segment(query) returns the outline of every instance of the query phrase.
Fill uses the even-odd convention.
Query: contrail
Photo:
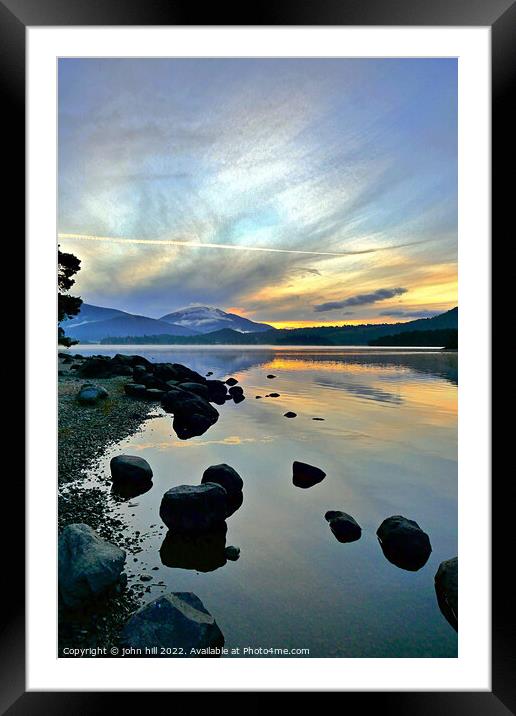
[[[296,254],[320,256],[338,256],[359,255],[373,253],[412,245],[425,242],[420,241],[386,247],[382,247],[353,251],[343,251],[339,252],[286,249],[269,247],[261,247],[242,245],[236,245],[216,243],[209,243],[194,241],[185,241],[166,239],[146,239],[111,237],[68,233],[58,233],[58,239],[63,240],[81,240],[120,243],[146,244],[168,246],[180,246],[192,248],[201,248],[222,249],[242,251],[269,252],[277,253]]]

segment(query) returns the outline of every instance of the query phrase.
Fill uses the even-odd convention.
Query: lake
[[[129,583],[136,584],[143,569],[152,575],[151,591],[143,593],[142,602],[151,600],[163,591],[193,591],[203,602],[223,631],[226,647],[309,649],[309,657],[457,657],[457,635],[439,611],[433,581],[439,562],[457,555],[457,354],[405,349],[151,346],[80,346],[75,347],[82,355],[136,353],[155,361],[184,363],[203,375],[212,370],[214,379],[234,376],[245,390],[246,401],[218,406],[221,418],[204,435],[182,442],[172,430],[172,419],[157,405],[141,431],[112,448],[92,473],[91,480],[109,477],[109,458],[120,453],[139,455],[149,461],[154,473],[153,489],[133,499],[114,503],[131,530],[140,532],[142,552],[128,558]],[[223,462],[235,468],[244,480],[244,502],[229,519],[225,544],[240,547],[240,559],[225,562],[220,557],[224,544],[212,544],[197,552],[174,544],[161,547],[167,532],[158,515],[162,493],[176,484],[198,484],[206,467]],[[402,570],[384,558],[375,530],[386,517],[400,514],[416,521],[429,536],[433,552],[424,567],[415,572]],[[327,510],[342,510],[352,515],[363,528],[360,540],[347,544],[338,543],[323,516]],[[292,461],[308,462],[326,471],[325,480],[309,489],[300,489],[292,484]],[[281,397],[256,399],[273,391]],[[284,418],[286,411],[296,412],[297,418]]]

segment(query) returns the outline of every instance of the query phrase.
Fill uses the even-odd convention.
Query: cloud
[[[393,310],[391,311],[384,311],[379,313],[378,315],[381,316],[399,318],[430,318],[437,315],[443,311],[421,310],[406,311],[402,310]]]
[[[315,305],[314,312],[323,312],[340,309],[349,306],[361,306],[370,304],[389,299],[402,294],[406,293],[408,289],[400,287],[391,289],[379,289],[371,293],[359,294],[340,301],[333,301]]]

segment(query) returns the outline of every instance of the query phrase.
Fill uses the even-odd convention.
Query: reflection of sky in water
[[[309,647],[313,656],[456,656],[457,637],[438,609],[432,581],[440,561],[457,555],[457,356],[438,354],[386,354],[257,350],[148,350],[123,348],[114,352],[137,352],[158,360],[183,362],[204,373],[212,369],[217,377],[236,376],[245,390],[247,399],[239,405],[229,403],[219,409],[220,420],[201,437],[179,442],[172,430],[170,417],[163,414],[147,422],[144,430],[119,444],[102,463],[102,474],[111,455],[123,452],[141,455],[151,463],[155,476],[152,490],[119,507],[132,528],[142,533],[142,551],[136,563],[129,556],[129,570],[159,566],[153,585],[163,579],[168,590],[196,592],[216,618],[230,646]],[[244,505],[228,521],[227,543],[241,547],[241,558],[209,573],[163,567],[158,551],[165,534],[158,513],[162,493],[172,485],[198,483],[206,466],[222,462],[232,465],[244,479]],[[433,552],[427,564],[417,573],[406,572],[388,563],[374,535],[383,518],[400,513],[417,521],[430,536]],[[355,517],[363,529],[362,539],[352,544],[341,544],[333,537],[323,516],[328,509],[342,509]],[[297,459],[319,466],[328,474],[323,482],[306,491],[292,486],[292,461]],[[152,586],[146,600],[158,595],[163,587]],[[253,398],[273,391],[280,393],[280,398]],[[289,409],[299,416],[291,421],[282,416]],[[276,380],[266,380],[266,373],[276,373]]]

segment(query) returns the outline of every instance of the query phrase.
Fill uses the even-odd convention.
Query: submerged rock
[[[138,456],[124,455],[119,455],[112,458],[110,462],[110,470],[113,483],[118,486],[130,486],[135,488],[146,487],[152,482],[153,472],[148,462],[144,459]]]
[[[319,468],[299,461],[293,461],[293,484],[298,487],[305,489],[313,486],[321,482],[327,474]]]
[[[202,484],[209,483],[214,483],[222,486],[229,497],[235,497],[239,496],[243,489],[243,481],[239,474],[231,466],[224,464],[213,465],[207,468],[204,472],[201,481]]]
[[[441,562],[435,576],[435,587],[438,603],[441,611],[452,627],[457,631],[458,629],[458,558],[457,557]]]
[[[385,519],[377,530],[377,536],[384,554],[388,561],[403,569],[410,571],[416,571],[423,567],[427,562],[432,550],[428,535],[421,529],[417,523],[402,516],[396,515]]]
[[[58,552],[59,594],[63,604],[68,608],[75,609],[80,607],[111,589],[118,583],[124,566],[126,555],[125,551],[101,538],[89,525],[77,523],[66,526],[59,537]]]
[[[77,399],[80,404],[87,405],[94,405],[108,397],[108,392],[105,388],[97,386],[91,385],[83,386],[77,395]]]
[[[207,483],[199,485],[182,485],[171,488],[163,496],[160,507],[160,516],[167,527],[175,532],[206,532],[219,529],[227,516],[228,508],[228,496],[226,491],[221,485],[213,483]]]
[[[195,533],[181,533],[168,531],[160,549],[160,556],[163,565],[172,568],[179,568],[206,573],[216,570],[226,564],[225,548],[227,527],[223,522],[217,529],[209,532]]]
[[[142,651],[134,656],[163,657],[167,658],[174,657],[218,656],[217,650],[224,645],[224,637],[215,620],[195,594],[187,592],[174,592],[162,596],[142,607],[126,622],[121,634],[121,643],[123,647]],[[158,651],[153,653],[153,647]]]
[[[361,536],[361,528],[353,517],[347,513],[340,511],[329,511],[325,513],[325,518],[329,524],[331,531],[339,542],[346,543],[357,541]]]

